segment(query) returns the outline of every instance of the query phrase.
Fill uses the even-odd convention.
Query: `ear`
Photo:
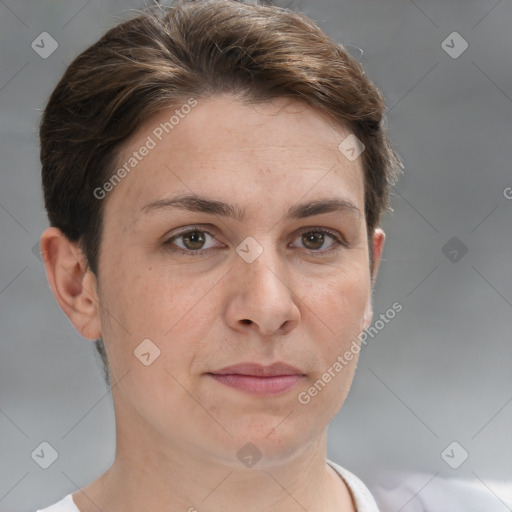
[[[68,239],[58,228],[50,227],[43,232],[40,241],[41,254],[45,265],[48,282],[61,308],[70,320],[79,334],[88,339],[93,340],[101,337],[99,313],[99,307],[96,278],[92,271],[88,269],[86,259],[79,247]]]
[[[372,286],[372,290],[368,299],[365,310],[362,323],[362,331],[368,328],[371,322],[373,315],[372,297],[373,285],[376,279],[381,259],[382,251],[384,244],[386,235],[381,228],[376,228],[372,237],[373,251]]]

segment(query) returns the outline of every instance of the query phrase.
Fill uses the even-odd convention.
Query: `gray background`
[[[405,174],[392,190],[394,212],[383,219],[387,240],[374,297],[374,321],[397,300],[404,309],[364,347],[350,396],[329,429],[328,457],[354,472],[370,485],[393,487],[404,481],[397,471],[418,477],[410,495],[388,510],[418,511],[420,499],[446,479],[465,479],[488,498],[485,512],[512,510],[512,369],[512,227],[512,105],[512,3],[508,0],[321,0],[293,2],[291,6],[308,14],[361,61],[386,98],[390,137],[404,160]],[[1,104],[0,213],[1,244],[0,305],[1,346],[0,371],[0,512],[34,510],[84,486],[108,468],[114,457],[114,418],[110,393],[106,389],[92,343],[80,338],[56,302],[46,280],[43,264],[34,253],[41,233],[48,225],[42,202],[37,131],[42,107],[70,61],[124,15],[126,9],[143,7],[142,1],[99,0],[0,0],[0,100]],[[33,40],[45,30],[59,43],[56,51],[44,60],[30,47]],[[43,440],[58,451],[58,459],[45,471],[30,456]],[[442,43],[454,30],[468,42],[468,49],[455,59],[444,50]],[[465,449],[470,457],[455,470],[440,455],[453,440],[461,445],[453,453],[456,460]],[[461,48],[459,41],[447,39],[454,52]]]

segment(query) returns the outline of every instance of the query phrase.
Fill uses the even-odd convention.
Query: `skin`
[[[62,309],[82,336],[89,339],[103,338],[110,363],[116,421],[116,456],[113,465],[95,481],[72,495],[80,511],[227,511],[355,511],[351,495],[343,480],[326,463],[327,426],[346,399],[357,363],[357,354],[306,406],[299,403],[297,394],[310,388],[372,321],[372,287],[364,209],[364,183],[360,157],[350,162],[337,148],[349,132],[333,124],[321,113],[300,102],[278,98],[267,104],[249,105],[229,95],[211,98],[198,98],[198,105],[107,195],[98,276],[88,270],[83,254],[53,226],[44,231],[41,242],[49,283]],[[279,360],[301,369],[305,376],[296,387],[277,396],[253,396],[215,381],[207,373],[242,361],[270,364]],[[211,214],[166,208],[140,212],[145,204],[180,193],[206,196],[247,209],[244,222]],[[327,197],[348,199],[361,211],[359,216],[339,211],[286,221],[283,214],[293,204]],[[121,166],[161,122],[168,120],[174,108],[151,116],[122,147],[118,162]],[[147,367],[133,354],[136,347],[147,337],[159,348],[161,354]],[[235,252],[238,245],[250,235],[264,250],[251,264]],[[252,468],[245,467],[237,457],[238,450],[251,441],[263,456]],[[204,245],[183,237],[164,243],[184,228],[199,225],[214,236],[205,235]],[[331,237],[311,242],[303,234],[314,229],[330,229],[346,239],[348,247],[337,246]],[[385,236],[380,228],[373,233],[375,279]],[[204,246],[203,255],[181,254],[179,249],[192,251]]]

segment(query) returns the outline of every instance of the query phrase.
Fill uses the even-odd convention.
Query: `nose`
[[[253,261],[249,263],[241,257],[237,259],[231,277],[230,295],[226,312],[228,325],[234,329],[243,332],[253,330],[266,337],[290,332],[299,324],[300,318],[299,299],[293,285],[290,273],[286,266],[286,262],[280,261],[276,252],[269,248],[265,248],[261,254]]]

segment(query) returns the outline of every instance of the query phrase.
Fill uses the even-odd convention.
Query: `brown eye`
[[[322,232],[308,232],[303,234],[302,235],[302,241],[305,247],[312,250],[316,250],[321,249],[323,244],[324,244],[325,238]]]
[[[328,231],[324,229],[311,229],[302,232],[299,236],[301,243],[298,247],[301,247],[313,253],[317,253],[319,255],[332,253],[343,247],[347,247],[348,245],[341,236],[334,232]],[[326,247],[325,244],[331,239],[331,243]]]
[[[206,238],[204,232],[199,231],[195,230],[181,235],[183,241],[186,249],[193,250],[197,250],[201,249],[205,242]]]
[[[214,240],[214,236],[210,233],[204,230],[195,228],[197,229],[190,229],[173,236],[163,243],[171,250],[180,251],[186,253],[192,254],[196,253],[200,254],[201,251],[216,247],[209,239]]]

